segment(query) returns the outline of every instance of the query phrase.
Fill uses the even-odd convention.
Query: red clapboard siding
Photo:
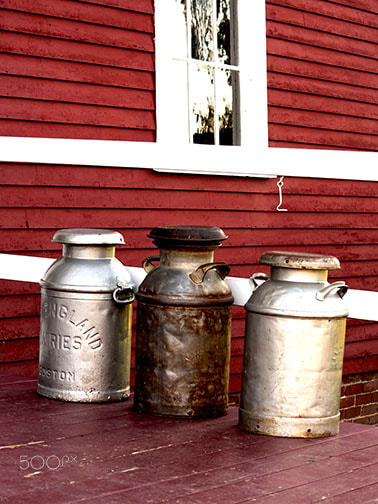
[[[344,360],[343,371],[343,375],[348,375],[360,373],[363,369],[363,372],[375,371],[377,369],[378,361],[378,355],[372,356],[365,356],[360,358],[346,359]]]
[[[272,0],[267,3],[269,132],[270,146],[275,147],[297,147],[368,150],[378,151],[378,116],[377,33],[378,19],[370,1],[362,11],[361,2],[336,2],[305,0]]]
[[[347,343],[352,342],[366,340],[372,340],[377,339],[378,331],[378,323],[372,323],[368,324],[367,323],[363,324],[353,325],[348,326],[348,332],[346,338]]]
[[[15,340],[3,341],[0,344],[0,363],[5,362],[12,362],[29,360],[38,358],[39,342],[38,336],[35,338],[19,339]]]
[[[147,90],[117,88],[113,93],[109,93],[108,89],[102,85],[85,84],[34,78],[4,75],[0,75],[0,86],[3,96],[35,100],[67,102],[96,105],[108,107],[116,107],[122,109],[137,109],[154,110],[154,92]],[[39,102],[37,104],[41,109],[41,115],[44,111]],[[20,104],[16,102],[17,108],[22,108]],[[123,110],[121,111],[127,115],[127,111]],[[58,95],[60,100],[55,100]],[[4,105],[4,110],[6,115],[6,110]],[[133,114],[138,112],[133,111]]]
[[[349,70],[365,72],[369,72],[373,75],[367,77],[371,77],[374,82],[376,71],[376,60],[369,58],[338,51],[325,47],[318,47],[311,44],[302,44],[293,40],[283,40],[279,38],[275,39],[270,36],[267,40],[268,51],[269,55],[268,60],[268,68],[270,68],[270,54],[295,59],[302,63],[312,62],[324,65],[324,71],[326,72],[333,68],[347,69],[344,78],[344,82],[348,80]],[[320,70],[317,78],[322,79],[324,73]],[[361,81],[361,86],[365,83]]]
[[[3,31],[0,41],[0,49],[4,54],[0,56],[0,134],[14,136],[54,137],[146,141],[155,141],[155,122],[153,14],[151,2],[141,2],[141,9],[134,3],[92,3],[63,0],[52,2],[17,0],[3,0],[0,11],[0,27]]]
[[[285,177],[283,192],[285,213],[275,212],[278,201],[277,181],[159,174],[146,170],[93,167],[76,167],[2,163],[0,169],[0,252],[60,257],[61,245],[50,243],[55,230],[64,227],[100,227],[116,229],[124,234],[127,244],[117,250],[117,257],[126,264],[140,266],[143,259],[157,250],[146,235],[153,226],[172,224],[208,224],[222,227],[229,237],[215,257],[231,264],[231,275],[249,277],[253,272],[270,270],[258,264],[261,254],[268,249],[300,250],[336,255],[341,261],[342,270],[329,273],[331,279],[344,279],[351,288],[378,290],[378,183],[292,178]],[[154,99],[153,0],[101,0],[43,2],[39,0],[3,0],[0,21],[4,31],[0,40],[0,134],[49,137],[116,139],[153,141],[155,134]],[[376,42],[377,10],[375,0],[326,1],[322,0],[274,0],[267,2],[269,131],[270,146],[378,150],[377,117],[378,92]],[[0,285],[0,371],[18,370],[23,374],[35,374],[37,367],[40,298],[38,284],[7,281]],[[348,319],[344,374],[377,370],[377,323]],[[244,307],[233,307],[230,393],[240,392],[245,313]]]
[[[155,128],[154,112],[128,109],[124,109],[117,107],[99,107],[92,105],[78,105],[69,103],[47,102],[36,100],[27,100],[15,98],[0,98],[0,108],[2,116],[6,119],[11,119],[76,124],[82,124],[114,127],[114,124],[126,128],[145,129],[150,130]]]
[[[325,31],[317,31],[319,25],[314,25],[307,28],[303,28],[299,25],[286,24],[287,19],[285,17],[289,10],[278,12],[271,16],[268,9],[267,35],[276,38],[282,38],[284,39],[334,50],[335,51],[345,52],[363,57],[372,58],[376,58],[376,43],[350,38],[346,35],[342,35],[338,33],[328,33]],[[284,22],[277,21],[279,18],[278,13],[283,17]],[[347,28],[350,23],[346,23],[345,33],[348,33]],[[332,30],[332,24],[327,27]]]
[[[166,189],[171,190],[195,191],[200,194],[204,191],[246,194],[273,194],[278,195],[277,183],[276,179],[260,179],[257,184],[253,184],[247,179],[236,177],[199,177],[195,175],[165,174],[155,172],[151,170],[126,170],[122,168],[78,166],[70,170],[70,177],[67,177],[67,166],[61,165],[54,165],[53,171],[49,165],[40,165],[23,163],[17,164],[17,171],[12,163],[0,163],[0,185],[5,185],[73,187],[102,188]],[[371,182],[328,179],[317,179],[315,184],[313,179],[293,178],[285,178],[283,188],[284,198],[291,193],[297,196],[309,195],[314,196],[330,196],[351,197],[376,198],[378,194],[378,182]]]
[[[304,142],[300,143],[297,143],[289,141],[274,140],[270,139],[269,144],[270,147],[278,147],[304,149],[325,150],[323,149],[330,150],[346,150],[342,147],[331,145],[318,145]],[[352,151],[366,151],[366,149],[360,148],[348,147],[347,150]]]
[[[340,12],[338,17],[335,11],[334,16],[329,16],[330,10],[326,16],[319,7],[324,6],[326,2],[319,1],[306,4],[308,10],[302,10],[303,2],[299,1],[284,1],[277,0],[273,2],[267,2],[267,19],[275,21],[280,21],[284,20],[285,24],[323,32],[327,34],[334,34],[360,41],[377,42],[377,34],[374,27],[377,27],[376,17],[372,15],[359,16],[358,23],[353,20],[353,13],[352,9],[336,9]],[[347,20],[340,18],[341,10],[345,13],[344,17],[352,18]],[[333,9],[330,5],[329,9]]]
[[[312,62],[309,54],[298,54],[298,50],[304,48],[297,44],[293,44],[296,51],[290,51],[290,46],[284,49],[282,41],[277,47],[285,54],[292,54],[293,57],[275,55],[274,41],[271,40],[269,46],[271,54],[269,58],[269,87],[281,89],[304,91],[309,90],[311,84],[311,93],[326,96],[342,97],[353,100],[377,103],[376,90],[377,78],[375,74],[360,70],[349,69],[340,66],[339,55],[336,54],[331,66],[329,50],[323,59],[314,57],[315,50],[311,50]],[[293,59],[297,58],[302,55],[303,59]],[[273,91],[269,91],[272,98]]]
[[[377,14],[378,13],[378,9],[377,5],[376,0],[348,0],[348,5],[352,7]],[[341,4],[341,5],[345,6],[346,2],[346,0],[333,0],[333,3]]]
[[[365,340],[363,346],[359,341],[355,342],[351,342],[349,341],[346,343],[344,356],[346,360],[353,358],[367,357],[374,356],[378,359],[378,338],[374,339]]]
[[[43,58],[49,58],[55,61],[66,60],[74,62],[80,62],[99,66],[99,73],[104,67],[104,71],[109,72],[109,67],[120,68],[128,68],[145,71],[154,72],[153,53],[132,50],[113,47],[102,46],[100,51],[98,46],[80,42],[61,40],[48,38],[41,36],[34,36],[18,33],[4,32],[0,38],[0,48],[3,52]]]
[[[39,314],[40,304],[40,297],[36,293],[31,295],[26,295],[4,296],[0,297],[0,318],[17,317],[27,317],[34,316]]]
[[[270,105],[323,112],[366,118],[378,119],[378,101],[376,91],[368,88],[358,88],[338,83],[325,83],[322,81],[315,82],[307,78],[271,73],[269,79],[270,89]]]
[[[302,250],[336,255],[341,261],[342,270],[329,273],[332,280],[339,278],[345,280],[350,287],[377,291],[378,281],[377,257],[378,249],[378,183],[289,178],[284,179],[284,203],[289,212],[285,213],[276,212],[278,197],[276,179],[262,180],[170,175],[158,174],[148,170],[127,170],[119,168],[12,165],[4,162],[0,171],[1,190],[0,195],[0,250],[4,252],[60,257],[61,246],[50,242],[56,229],[62,227],[101,227],[118,229],[125,236],[126,245],[117,249],[117,256],[123,263],[138,266],[147,255],[156,253],[156,249],[146,235],[153,226],[167,224],[205,224],[222,226],[229,237],[217,252],[215,258],[231,264],[231,275],[248,277],[255,271],[270,271],[267,267],[258,264],[261,254],[268,249]],[[34,341],[38,334],[39,296],[39,285],[8,281],[2,283],[0,290],[0,339],[6,342],[3,360],[8,356],[15,362],[25,362],[25,352],[30,352],[30,361],[36,366],[36,348],[30,343],[22,350],[23,341]],[[348,320],[344,372],[360,372],[375,369],[377,360],[375,323]],[[245,313],[243,307],[233,307],[232,354],[230,392],[240,392],[240,375],[241,371]]]
[[[26,212],[22,209],[3,209],[0,228],[46,228],[55,229],[61,227],[89,227],[96,223],[101,227],[109,227],[120,228],[127,222],[129,227],[145,227],[147,222],[151,228],[160,225],[176,225],[180,223],[184,225],[214,225],[229,228],[235,226],[254,229],[269,228],[281,229],[289,228],[293,229],[302,228],[312,229],[321,228],[325,230],[337,228],[353,229],[358,218],[352,213],[334,213],[331,220],[328,212],[308,213],[293,212],[275,213],[272,208],[270,212],[254,211],[234,211],[222,210],[211,212],[205,212],[201,209],[189,210],[182,212],[171,212],[177,208],[173,207],[168,209],[156,209],[146,208],[142,212],[138,210],[121,208],[96,209],[94,214],[89,208],[79,209],[51,209],[31,208]],[[378,229],[378,214],[367,212],[358,224],[359,228],[366,229]]]
[[[46,122],[42,123],[33,121],[0,120],[0,127],[3,136],[23,136],[45,138],[69,138],[84,139],[107,140],[140,141],[154,141],[155,137],[154,131],[140,129],[122,128],[64,124],[59,124],[52,122]]]
[[[227,254],[228,261],[231,257],[237,257],[239,262],[245,261],[256,265],[261,255],[268,246],[285,250],[293,249],[305,252],[310,247],[314,252],[335,255],[342,261],[353,260],[359,261],[368,260],[375,260],[378,254],[377,231],[373,230],[332,230],[312,229],[310,234],[307,230],[295,229],[296,245],[292,245],[293,229],[281,229],[278,234],[277,229],[261,229],[253,230],[223,227],[229,237],[227,241],[217,253],[221,257]],[[55,258],[61,249],[59,245],[51,243],[51,238],[55,231],[54,229],[34,229],[32,235],[28,229],[0,229],[0,249],[4,252],[20,252],[25,255],[36,255]],[[134,264],[134,254],[138,254],[151,247],[151,242],[147,237],[148,229],[137,229],[127,228],[123,226],[116,229],[126,236],[126,243],[125,250],[119,250],[118,254]]]
[[[0,319],[0,336],[1,340],[19,340],[26,337],[27,338],[37,337],[39,335],[40,327],[40,322],[38,316],[31,316],[31,317]]]
[[[32,294],[39,293],[40,288],[38,283],[33,283],[17,281],[17,282],[9,280],[2,280],[0,288],[0,296],[7,296],[15,294]],[[0,320],[0,333],[3,326],[3,320]],[[50,257],[54,257],[54,255],[50,253]]]
[[[23,0],[2,0],[1,4],[3,9],[9,9],[16,11],[38,14],[45,16],[57,18],[69,19],[87,23],[103,25],[137,31],[150,32],[154,31],[152,16],[144,14],[137,7],[135,10],[140,12],[134,12],[126,7],[125,3],[119,4],[118,8],[113,7],[107,8],[103,5],[88,4],[69,0],[55,0],[51,2]],[[125,17],[124,8],[128,11]]]
[[[6,375],[18,375],[22,377],[27,377],[38,378],[38,359],[31,359],[31,360],[11,362],[1,364],[1,372]]]
[[[86,188],[72,187],[68,188],[52,187],[27,187],[21,196],[17,190],[17,186],[8,186],[2,188],[0,195],[0,207],[7,207],[16,208],[31,207],[80,208],[107,208],[121,207],[126,200],[128,209],[146,208],[165,209],[168,203],[161,198],[162,190],[148,189],[95,188],[90,193]],[[277,204],[277,194],[256,194],[251,198],[250,194],[239,193],[237,204],[229,197],[229,193],[205,191],[199,192],[191,190],[170,190],[169,195],[169,203],[172,208],[192,210],[196,209],[241,211],[275,211]],[[285,206],[292,212],[311,212],[350,213],[374,213],[378,210],[375,198],[352,197],[346,196],[342,198],[335,196],[314,196],[294,195],[286,194],[285,199]]]
[[[153,0],[86,0],[87,3],[97,4],[102,5],[106,5],[106,6],[119,8],[152,14],[154,13]]]
[[[133,90],[146,90],[150,91],[154,89],[154,77],[152,73],[144,71],[125,68],[116,68],[109,66],[101,66],[84,63],[68,61],[59,61],[59,60],[10,54],[1,54],[0,61],[0,72],[5,75],[26,76],[43,79],[50,79],[50,85],[62,85],[62,81],[69,81],[72,87],[72,83],[78,83],[98,84],[94,86],[98,92],[105,86],[117,86],[117,93],[122,92],[122,88]],[[28,84],[32,83],[34,79],[27,79]],[[107,93],[108,98],[113,95]],[[85,89],[89,91],[89,85]]]
[[[4,9],[2,13],[0,24],[0,28],[7,31],[32,34],[77,41],[87,42],[100,45],[126,48],[136,50],[152,52],[154,47],[152,38],[150,34],[146,33],[111,27],[91,24],[45,16],[13,11]],[[129,18],[128,14],[125,18]]]
[[[368,12],[369,1],[366,2],[360,1],[358,9],[350,7],[356,7],[356,2],[348,0],[349,1],[338,2],[343,5],[338,6],[335,1],[329,2],[326,0],[318,0],[315,2],[312,0],[269,0],[270,3],[285,6],[306,12],[314,13],[331,18],[338,20],[350,21],[348,22],[374,27],[378,27],[378,21],[373,12]],[[375,0],[371,0],[370,6],[376,5]],[[360,10],[363,4],[365,10]]]
[[[318,129],[314,128],[271,123],[269,129],[269,135],[270,139],[283,142],[289,142],[313,144],[321,145],[328,148],[329,146],[338,147],[344,149],[359,149],[369,151],[377,151],[378,139],[378,135],[364,135],[356,133],[352,133],[341,131],[336,131],[329,129]],[[360,120],[356,120],[357,125]]]
[[[345,115],[337,115],[329,113],[309,111],[310,110],[297,110],[293,108],[285,107],[270,107],[269,112],[269,118],[271,123],[292,125],[310,128],[328,129],[338,128],[339,132],[351,132],[361,134],[374,135],[377,130],[377,120],[360,118],[356,121],[355,117],[349,117]],[[371,140],[373,149],[376,143],[376,139],[372,136]],[[294,104],[300,107],[300,103],[297,102]]]

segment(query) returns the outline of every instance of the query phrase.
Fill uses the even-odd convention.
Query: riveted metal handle
[[[266,274],[261,272],[257,272],[252,275],[249,280],[250,284],[254,291],[260,284],[255,280],[258,279],[263,280],[264,282],[270,279],[269,275]]]
[[[155,266],[157,265],[154,265],[153,266],[152,261],[160,261],[160,256],[148,256],[143,260],[142,265],[143,269],[148,273],[157,267]]]
[[[320,301],[324,301],[328,296],[332,292],[336,290],[337,290],[340,297],[343,298],[346,293],[348,290],[348,286],[342,281],[338,281],[325,287],[316,293],[316,299]]]
[[[222,280],[229,274],[231,268],[227,264],[222,262],[216,263],[207,263],[198,267],[195,271],[189,274],[189,276],[194,283],[198,285],[202,283],[208,271],[212,270],[216,270],[218,274]]]
[[[127,287],[127,288],[119,286],[113,291],[113,298],[116,303],[121,304],[130,304],[134,301],[135,297],[135,294],[132,288]]]

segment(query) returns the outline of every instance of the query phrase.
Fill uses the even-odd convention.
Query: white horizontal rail
[[[55,262],[55,259],[20,255],[4,254],[0,254],[0,279],[9,280],[39,283],[44,274],[51,264]],[[374,321],[378,321],[378,292],[350,289],[345,296],[344,299],[348,309],[350,318]],[[234,304],[238,306],[244,306],[253,292],[248,279],[236,277],[228,277],[227,281],[232,291],[234,298]],[[138,287],[146,275],[145,271],[141,268],[125,266],[129,273],[134,283]]]

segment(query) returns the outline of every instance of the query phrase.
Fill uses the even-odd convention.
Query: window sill
[[[206,145],[167,145],[162,143],[64,139],[9,137],[0,137],[0,161],[5,162],[119,167],[130,168],[145,168],[163,172],[227,176],[270,178],[280,175],[302,177],[378,181],[378,158],[376,152],[296,149],[288,148],[210,146]]]

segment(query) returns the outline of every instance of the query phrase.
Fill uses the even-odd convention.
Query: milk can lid
[[[74,229],[62,229],[57,231],[52,238],[52,242],[77,245],[111,245],[124,244],[125,242],[123,236],[119,233],[115,231],[104,229],[72,228]]]
[[[281,251],[268,251],[263,254],[260,259],[260,264],[264,264],[279,267],[297,269],[328,269],[326,270],[335,269],[340,269],[340,262],[335,256],[301,252]]]
[[[219,227],[203,226],[198,226],[181,225],[177,226],[161,226],[153,228],[147,236],[158,241],[168,241],[175,244],[198,245],[216,244],[228,238],[228,236]]]

